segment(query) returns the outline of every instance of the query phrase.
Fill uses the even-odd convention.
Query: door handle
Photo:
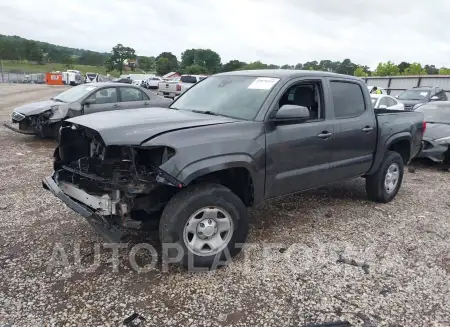
[[[317,135],[318,138],[323,139],[327,139],[331,137],[332,135],[333,134],[326,131],[323,132]]]
[[[374,128],[370,126],[366,126],[361,130],[365,133],[368,133],[372,131],[373,131]]]
[[[114,107],[112,108],[119,108],[121,106],[117,104],[116,104],[112,106]]]
[[[148,102],[144,102],[144,106],[148,106],[150,104]]]

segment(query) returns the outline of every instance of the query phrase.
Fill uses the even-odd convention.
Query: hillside
[[[47,71],[54,66],[56,70],[65,70],[64,65],[70,65],[74,69],[85,70],[104,73],[103,64],[110,54],[81,49],[73,48],[61,46],[45,42],[30,40],[17,36],[9,36],[0,34],[0,58],[3,62],[5,72],[12,71],[37,72]]]

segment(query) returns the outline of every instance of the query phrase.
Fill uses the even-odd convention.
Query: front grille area
[[[17,112],[13,111],[12,115],[11,115],[13,120],[17,122],[19,122],[23,120],[26,116]]]

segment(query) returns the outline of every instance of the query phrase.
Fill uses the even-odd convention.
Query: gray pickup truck
[[[99,113],[68,119],[60,131],[60,142],[54,153],[54,174],[43,181],[44,186],[73,210],[84,216],[101,235],[113,242],[120,240],[124,227],[140,228],[149,216],[158,216],[161,243],[168,244],[168,257],[187,267],[191,262],[197,267],[216,268],[216,262],[225,263],[238,253],[247,236],[249,226],[247,207],[256,206],[269,199],[359,177],[365,177],[368,199],[383,203],[392,201],[401,186],[405,165],[420,152],[425,127],[422,113],[390,110],[374,111],[367,87],[362,80],[354,77],[322,72],[287,70],[256,70],[217,74],[198,83],[183,94],[168,108],[140,109]]]

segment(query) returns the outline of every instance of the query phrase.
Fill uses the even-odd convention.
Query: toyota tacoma
[[[169,257],[178,255],[181,248],[180,265],[213,268],[217,261],[227,262],[238,253],[247,237],[249,226],[247,207],[256,206],[269,199],[359,177],[365,177],[368,199],[383,203],[391,201],[396,195],[402,183],[404,168],[421,150],[425,125],[422,113],[390,110],[374,110],[367,87],[360,78],[323,72],[286,70],[256,70],[217,74],[201,81],[184,93],[168,108],[139,109],[98,113],[66,120],[60,130],[60,142],[54,153],[54,174],[43,180],[43,185],[73,210],[86,218],[99,233],[112,242],[120,241],[125,227],[140,229],[151,215],[159,217],[160,242],[178,245],[176,250],[168,252]]]

